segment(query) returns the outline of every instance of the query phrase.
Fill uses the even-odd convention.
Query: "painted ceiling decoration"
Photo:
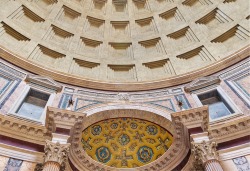
[[[133,118],[115,118],[101,121],[91,125],[82,132],[82,138],[81,142],[83,148],[89,156],[95,160],[112,167],[121,168],[132,168],[142,166],[152,162],[158,158],[162,155],[168,150],[171,145],[173,141],[173,137],[167,130],[160,126],[151,122],[145,120]]]

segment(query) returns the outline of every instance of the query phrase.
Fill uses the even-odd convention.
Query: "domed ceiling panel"
[[[200,77],[209,75],[220,70],[215,64],[222,69],[232,64],[230,57],[241,49],[246,49],[249,45],[250,33],[248,0],[229,1],[221,0],[176,0],[172,1],[162,0],[74,0],[70,1],[62,0],[43,0],[28,2],[18,0],[0,3],[0,50],[7,50],[9,55],[13,55],[14,57],[7,56],[3,58],[32,72],[49,76],[58,81],[65,82],[72,79],[72,84],[97,87],[101,84],[131,84],[159,82],[159,87],[167,86],[160,83],[164,81],[168,84],[175,85],[190,81],[188,78]],[[221,60],[226,62],[220,65]],[[181,77],[186,78],[175,81]],[[40,71],[41,67],[45,71]]]
[[[148,121],[140,119],[130,118],[115,118],[101,121],[94,124],[85,129],[82,133],[82,138],[81,143],[83,148],[89,156],[95,160],[112,167],[123,168],[132,168],[142,166],[150,163],[158,158],[162,155],[168,150],[171,145],[173,141],[173,136],[165,129],[158,125]]]

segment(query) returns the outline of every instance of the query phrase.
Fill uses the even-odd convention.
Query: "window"
[[[192,92],[192,95],[198,106],[208,105],[209,107],[209,114],[210,122],[215,122],[218,120],[228,119],[230,117],[236,117],[242,115],[242,113],[237,107],[227,94],[224,91],[220,86],[216,86],[218,87],[212,87],[209,89],[200,89]]]
[[[229,105],[217,90],[214,90],[203,94],[198,95],[199,100],[200,100],[203,105],[208,105],[209,107],[209,114],[211,119],[215,119],[229,115],[235,112],[233,110]]]
[[[19,115],[34,119],[39,120],[43,112],[48,100],[50,96],[49,94],[43,93],[33,89],[30,89],[27,95],[24,99],[22,103],[20,105],[16,112]]]
[[[24,119],[33,121],[38,122],[42,124],[45,124],[46,116],[46,110],[47,106],[51,106],[56,93],[61,91],[62,90],[62,86],[51,79],[47,77],[37,76],[31,75],[27,75],[25,79],[26,85],[20,95],[15,102],[10,110],[8,114],[17,117],[23,117]]]

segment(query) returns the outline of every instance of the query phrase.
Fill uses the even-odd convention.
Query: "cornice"
[[[215,85],[219,84],[221,80],[220,79],[218,76],[207,76],[209,77],[204,77],[196,79],[190,83],[185,86],[184,89],[186,92],[191,93],[189,92],[194,91],[200,89],[201,89],[208,86]]]
[[[50,78],[49,77],[45,77],[34,75],[27,74],[26,78],[25,79],[26,82],[28,83],[40,85],[56,91],[59,92],[62,90],[62,85],[61,85]]]
[[[40,152],[37,152],[21,148],[0,143],[0,155],[5,156],[12,157],[10,158],[15,158],[26,161],[34,162],[38,163],[42,163],[44,160],[44,153]]]
[[[25,141],[43,145],[45,144],[45,139],[51,139],[53,128],[52,126],[51,128],[52,121],[49,119],[47,119],[47,123],[46,126],[45,126],[40,123],[34,122],[34,121],[23,118],[13,115],[4,115],[0,114],[0,121],[1,125],[0,129],[1,135],[3,135],[18,139]]]
[[[77,122],[80,122],[81,124],[82,120],[86,117],[86,114],[78,112],[76,112],[64,109],[61,109],[53,107],[47,107],[47,113],[51,119],[53,119],[55,126],[65,128],[69,128],[69,129],[73,127]]]
[[[149,90],[163,88],[177,85],[186,83],[194,80],[198,78],[207,76],[226,68],[240,61],[245,58],[247,58],[250,54],[250,46],[246,46],[232,54],[212,64],[197,70],[183,74],[164,79],[160,80],[153,81],[147,82],[139,82],[123,83],[121,82],[113,83],[101,81],[87,79],[72,75],[46,68],[38,64],[36,64],[22,57],[12,53],[8,51],[2,47],[0,47],[0,56],[11,63],[31,72],[36,74],[50,77],[55,80],[60,82],[67,83],[78,86],[83,87],[95,89],[105,90],[122,91],[134,91]]]
[[[181,112],[176,112],[171,114],[173,122],[180,122],[184,124],[187,128],[194,128],[199,126],[203,128],[204,131],[207,131],[209,122],[208,113],[208,106],[204,106],[196,108],[180,111]]]
[[[221,142],[232,140],[236,138],[245,136],[249,135],[250,129],[250,116],[249,115],[241,117],[235,119],[226,121],[226,122],[210,125],[208,129],[210,139],[216,139],[216,142],[220,143]]]

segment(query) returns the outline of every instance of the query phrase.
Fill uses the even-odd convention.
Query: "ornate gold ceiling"
[[[148,121],[140,119],[132,118],[115,118],[101,121],[91,125],[82,132],[82,138],[81,143],[82,147],[91,158],[104,164],[112,167],[123,168],[132,168],[142,166],[147,164],[155,160],[165,153],[169,148],[173,141],[173,136],[165,129],[158,125]]]

